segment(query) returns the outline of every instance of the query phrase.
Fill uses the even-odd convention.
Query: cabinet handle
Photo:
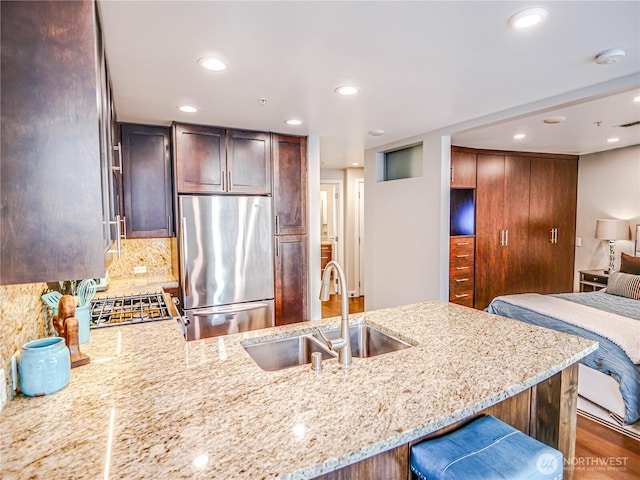
[[[505,246],[508,246],[509,242],[509,234],[508,230],[505,230]]]
[[[280,255],[280,245],[279,238],[276,237],[276,256],[279,257]]]
[[[279,217],[277,214],[275,217],[275,228],[276,234],[279,233],[280,233],[279,224]]]
[[[181,219],[180,238],[179,245],[181,259],[180,264],[180,282],[183,287],[183,292],[185,296],[189,296],[190,292],[189,281],[187,275],[187,271],[184,260],[186,257],[187,247],[188,249],[187,240],[187,223],[186,217],[182,216]]]
[[[123,216],[122,219],[123,226],[122,227],[122,233],[121,238],[125,239],[126,241],[127,237],[126,234],[127,230],[126,225],[126,216]]]
[[[554,230],[554,243],[557,244],[558,242],[558,229],[556,228],[552,229]]]
[[[227,187],[230,192],[232,189],[231,171],[229,171],[227,172],[228,178]]]
[[[118,171],[121,176],[123,173],[123,168],[122,153],[121,142],[118,142],[118,144],[113,146],[114,151],[118,152],[119,164],[119,166],[113,166],[112,164],[112,170],[117,171]]]
[[[455,181],[455,165],[451,165],[451,183],[453,184]]]
[[[465,246],[471,244],[468,242],[458,242],[457,241],[456,246]]]
[[[458,270],[463,270],[471,268],[468,266],[464,266],[462,267],[455,267],[457,271]]]
[[[469,281],[469,278],[464,278],[462,279],[456,279],[456,281],[457,283],[461,283]]]
[[[457,294],[454,296],[458,299],[468,297],[471,295],[469,294]]]
[[[500,246],[504,246],[504,230],[501,230],[500,233]]]
[[[461,255],[456,255],[456,258],[466,258],[470,256],[469,254],[465,254]]]
[[[222,191],[226,191],[225,186],[226,172],[224,171],[222,171]]]

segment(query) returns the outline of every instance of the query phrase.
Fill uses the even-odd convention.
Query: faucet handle
[[[332,345],[331,340],[328,339],[320,328],[318,328],[316,329],[318,333],[326,343],[329,347],[331,349],[332,349]]]

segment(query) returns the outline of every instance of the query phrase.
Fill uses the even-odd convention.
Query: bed
[[[546,295],[531,294],[508,295],[495,298],[487,308],[487,312],[598,341],[600,348],[580,361],[579,394],[588,400],[604,408],[622,423],[628,425],[640,420],[640,275],[614,272],[610,276],[608,288],[603,291]]]

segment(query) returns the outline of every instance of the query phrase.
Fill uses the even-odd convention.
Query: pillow
[[[640,275],[640,257],[634,257],[623,252],[621,252],[620,272],[629,274]]]
[[[609,277],[606,293],[638,300],[640,300],[640,275],[635,275],[618,272],[612,272]]]

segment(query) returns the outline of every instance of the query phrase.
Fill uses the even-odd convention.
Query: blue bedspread
[[[620,389],[626,409],[625,423],[630,424],[640,419],[640,365],[634,365],[626,354],[621,348],[611,341],[585,329],[569,324],[557,319],[508,303],[508,296],[494,299],[486,309],[487,312],[519,320],[536,325],[598,341],[599,349],[583,358],[580,362],[613,377],[620,385]],[[611,305],[619,302],[626,304],[628,299],[600,292],[590,292],[575,294],[562,294],[554,296],[604,310],[611,311],[600,307],[604,305]],[[629,301],[635,302],[635,311],[633,315],[624,315],[640,320],[640,302],[633,300]],[[614,313],[622,314],[619,307]]]

